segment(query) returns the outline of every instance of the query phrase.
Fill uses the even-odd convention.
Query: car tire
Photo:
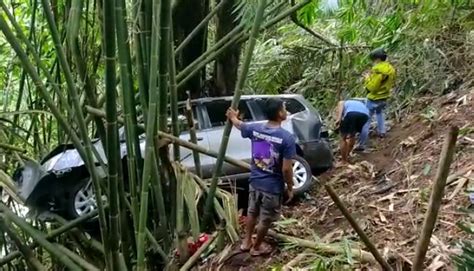
[[[293,187],[294,195],[302,195],[306,192],[311,188],[313,182],[313,178],[311,168],[308,162],[304,158],[300,156],[296,156],[293,160]]]
[[[86,178],[79,181],[72,185],[68,194],[70,195],[66,199],[66,216],[70,219],[74,219],[87,214],[97,209],[97,205],[96,202],[92,183],[90,178]]]

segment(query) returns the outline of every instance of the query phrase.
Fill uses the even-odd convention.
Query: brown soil
[[[474,173],[474,89],[469,92],[454,93],[438,98],[420,98],[413,108],[412,113],[404,118],[403,122],[394,124],[386,139],[372,139],[373,152],[354,156],[354,164],[332,170],[320,178],[330,183],[343,202],[384,256],[390,255],[392,265],[400,270],[409,268],[430,195],[430,188],[436,174],[438,159],[449,126],[456,124],[460,129],[455,157],[451,167],[451,174],[461,172],[461,178],[451,178],[453,183],[447,186],[425,263],[432,270],[453,270],[450,259],[455,243],[464,235],[455,224],[468,216],[458,209],[470,206],[465,187],[474,186],[466,176]],[[322,187],[316,185],[308,198],[283,208],[284,220],[277,225],[276,230],[289,235],[319,242],[331,243],[343,241],[360,242],[359,238]],[[296,247],[279,246],[270,257],[251,258],[245,253],[234,252],[221,270],[268,270],[272,267],[282,267],[304,250]],[[354,264],[348,269],[377,270],[380,266],[366,266]],[[294,266],[299,268],[308,267],[316,257]],[[437,111],[430,115],[424,114],[428,105]],[[465,184],[453,195],[459,182]]]

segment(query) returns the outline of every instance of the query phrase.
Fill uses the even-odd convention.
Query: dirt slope
[[[418,99],[410,114],[402,117],[403,121],[393,124],[386,139],[372,139],[372,153],[355,155],[355,164],[334,170],[320,177],[332,184],[337,193],[382,253],[390,256],[392,264],[399,270],[409,268],[418,234],[421,227],[429,198],[431,185],[435,176],[440,152],[447,129],[451,124],[460,127],[457,149],[451,169],[450,185],[447,186],[426,263],[430,270],[453,270],[448,256],[453,250],[455,242],[463,236],[456,224],[467,216],[458,209],[469,206],[468,196],[465,190],[474,174],[474,90],[470,90],[451,94],[437,98],[428,97]],[[284,220],[279,223],[277,230],[283,233],[305,239],[328,243],[348,240],[358,242],[358,237],[329,197],[322,187],[315,187],[308,198],[283,209]],[[285,249],[280,246],[273,254],[266,258],[257,259],[240,255],[229,258],[226,270],[267,270],[271,267],[282,267],[304,250],[297,248]],[[303,268],[313,264],[319,255],[299,263],[294,267]],[[349,269],[359,268],[363,270],[378,270],[379,266],[359,266],[357,264]]]

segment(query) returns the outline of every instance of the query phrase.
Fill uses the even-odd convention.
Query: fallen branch
[[[329,184],[324,183],[324,187],[336,205],[340,210],[364,243],[380,265],[386,270],[392,270],[391,266],[387,262],[380,254],[375,246],[370,240],[363,230],[355,220],[339,198],[333,189]]]
[[[413,271],[423,270],[423,264],[428,248],[433,230],[435,226],[445,187],[448,176],[451,163],[453,159],[457,137],[459,130],[456,126],[452,126],[449,131],[444,144],[439,162],[438,169],[436,176],[436,180],[433,186],[429,204],[423,225],[419,242],[418,242],[412,268]]]
[[[329,254],[333,255],[346,254],[347,252],[346,248],[339,246],[329,244],[319,243],[294,237],[279,233],[273,232],[275,231],[270,230],[268,235],[282,242],[294,244],[300,247],[309,248],[315,250],[324,254]],[[357,248],[351,248],[351,254],[359,261],[363,263],[370,263],[375,264],[376,260],[371,253]]]

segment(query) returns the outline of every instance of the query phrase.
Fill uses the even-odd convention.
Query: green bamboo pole
[[[98,214],[97,210],[95,210],[90,213],[68,222],[68,223],[63,225],[58,228],[51,231],[51,232],[46,235],[46,239],[49,240],[53,239],[62,234],[76,227],[86,221],[89,220],[94,217]],[[18,251],[13,251],[4,257],[0,259],[0,268],[4,265],[21,256],[21,253]],[[34,249],[39,245],[35,242],[29,245],[29,249]]]
[[[158,65],[160,18],[159,14],[160,6],[160,1],[153,1],[153,6],[151,42],[151,50],[149,80],[149,98],[148,115],[146,129],[145,156],[144,166],[141,185],[140,208],[139,219],[139,225],[137,241],[137,271],[144,271],[146,267],[145,258],[145,230],[147,221],[148,205],[148,193],[151,176],[153,169],[153,164],[156,158],[154,146],[154,136],[156,131],[156,127],[160,126],[157,124],[158,88]]]
[[[143,4],[143,1],[133,0],[133,17],[136,18],[135,29],[136,29],[133,34],[133,39],[134,43],[133,46],[135,54],[135,63],[137,72],[138,82],[139,97],[142,108],[143,118],[146,124],[147,119],[148,107],[148,90],[146,84],[148,77],[145,75],[149,74],[145,71],[144,64],[144,52],[143,48],[145,39],[144,38],[144,33],[139,31],[143,25],[143,13],[141,8]]]
[[[244,86],[252,57],[254,48],[256,43],[256,39],[259,33],[259,29],[263,19],[264,11],[266,4],[266,0],[260,0],[259,3],[255,19],[250,35],[249,43],[247,47],[244,60],[242,66],[242,68],[237,81],[233,99],[231,105],[232,108],[237,109],[240,98],[242,89]],[[214,169],[211,185],[206,199],[206,203],[204,211],[204,225],[208,226],[212,219],[212,209],[218,181],[218,177],[220,176],[229,139],[229,137],[232,127],[232,123],[228,120],[225,126],[217,160]]]
[[[218,43],[208,50],[209,54],[204,54],[202,55],[186,67],[183,71],[178,74],[179,77],[177,81],[178,85],[178,88],[182,86],[189,80],[198,72],[205,66],[216,59],[220,55],[231,46],[235,46],[235,44],[240,44],[244,42],[250,38],[249,34],[244,33],[240,30],[238,33],[234,33],[231,38],[229,36],[225,43],[217,47]],[[311,2],[311,0],[305,0],[283,12],[271,19],[262,26],[261,30],[270,28],[279,22],[284,19]],[[268,12],[268,15],[272,15],[279,7],[278,5]],[[233,32],[231,32],[220,40],[224,39]],[[238,28],[239,26],[235,27]]]
[[[171,0],[161,0],[160,29],[160,52],[159,61],[160,83],[160,94],[158,107],[159,117],[159,130],[166,133],[168,130],[168,112],[167,114],[168,108],[169,80],[170,56],[172,46],[170,37],[171,21],[171,16],[172,12],[171,7]],[[172,208],[162,208],[168,211],[169,219],[164,222],[169,222],[170,225],[164,224],[165,228],[170,227],[170,229],[174,229],[176,206],[176,182],[173,177],[173,171],[170,167],[169,153],[168,148],[160,148],[158,151],[162,167],[162,170],[166,173],[159,176],[167,176],[169,185],[167,189],[169,193],[165,193],[161,188],[158,192],[162,195],[154,195],[159,198],[160,197],[166,196],[167,200],[171,207]],[[171,238],[167,238],[166,243],[170,244]]]
[[[138,170],[137,165],[137,159],[140,160],[141,156],[139,141],[137,134],[137,116],[135,106],[135,99],[134,95],[132,73],[130,49],[127,41],[128,39],[128,33],[126,21],[126,13],[125,0],[116,0],[116,13],[117,43],[120,66],[120,74],[122,86],[123,105],[124,111],[127,152],[128,177],[130,192],[130,197],[133,208],[131,212],[132,216],[135,234],[138,229],[138,206],[137,183]]]
[[[100,180],[93,162],[92,149],[91,141],[87,132],[87,127],[85,123],[80,104],[80,100],[68,62],[61,44],[61,39],[58,32],[50,4],[48,0],[42,0],[43,10],[49,26],[56,50],[57,55],[68,86],[67,89],[72,102],[75,113],[76,119],[78,122],[81,138],[84,143],[85,156],[81,156],[85,163],[92,178],[92,182],[94,187],[96,202],[99,212],[99,222],[101,230],[101,234],[104,241],[108,237],[106,218],[102,200],[102,194],[100,184]],[[108,253],[108,243],[104,242],[104,248],[107,255]],[[107,264],[109,271],[111,267],[109,261],[107,260]]]
[[[53,257],[57,259],[63,264],[70,270],[83,270],[75,263],[66,255],[57,249],[55,245],[51,243],[44,237],[42,233],[41,233],[35,229],[25,221],[12,212],[7,206],[0,202],[0,209],[5,217],[10,220],[14,223],[29,236],[34,240],[42,247],[50,253]]]
[[[173,26],[170,29],[170,45],[169,43],[170,49],[169,58],[168,58],[170,69],[170,97],[171,101],[170,102],[172,125],[172,132],[174,136],[179,137],[180,131],[179,131],[178,108],[178,92],[176,80],[176,67],[175,56],[173,30]],[[179,162],[180,158],[179,144],[174,143],[173,146],[173,150],[174,160]]]
[[[17,102],[15,106],[15,111],[19,111],[23,100],[23,96],[25,85],[26,76],[26,72],[23,70],[20,77],[19,90]],[[33,2],[31,18],[29,30],[28,40],[32,40],[35,32],[36,26],[36,12],[38,4],[38,0],[34,0]],[[19,119],[19,115],[15,115],[13,119],[14,129],[15,132],[17,128],[15,128],[18,124]],[[11,144],[15,143],[14,142],[12,137],[9,142]],[[3,6],[3,1],[2,4]]]
[[[140,144],[137,134],[137,113],[135,107],[135,98],[133,89],[132,68],[132,62],[130,54],[130,49],[128,41],[128,33],[126,17],[126,7],[125,0],[115,0],[116,12],[117,43],[120,66],[120,75],[122,87],[122,98],[125,123],[125,128],[127,151],[128,178],[131,206],[130,211],[132,218],[132,224],[133,234],[129,233],[126,229],[130,229],[130,225],[128,225],[128,219],[127,208],[122,208],[121,213],[122,231],[122,235],[127,236],[133,240],[137,236],[138,230],[138,216],[139,210],[137,188],[137,178],[140,174],[138,163],[141,159]],[[129,257],[132,253],[126,253],[127,249],[136,253],[136,245],[129,247],[123,245],[124,250],[123,253],[129,266],[131,261]],[[127,199],[122,181],[119,181],[122,206]]]
[[[197,69],[197,65],[199,64],[215,51],[231,39],[236,35],[237,35],[242,31],[244,30],[244,24],[242,23],[237,26],[225,36],[223,37],[210,48],[199,57],[177,74],[176,79],[179,82],[190,73],[196,69]]]
[[[201,21],[188,35],[179,45],[175,50],[175,54],[179,54],[189,43],[205,26],[207,26],[208,23],[217,13],[228,0],[221,0],[211,12],[203,19]]]
[[[46,267],[41,264],[41,263],[35,256],[31,250],[20,238],[14,231],[10,229],[11,225],[7,225],[7,223],[4,218],[3,215],[0,215],[0,229],[7,234],[10,238],[15,244],[23,256],[29,269],[32,270],[46,271],[47,269]]]
[[[93,107],[98,107],[97,98],[95,92],[96,87],[95,85],[95,81],[91,80],[89,76],[86,71],[86,64],[80,52],[79,43],[79,32],[83,6],[82,5],[83,1],[79,0],[73,0],[71,3],[71,7],[69,11],[69,15],[67,36],[68,46],[75,61],[77,69],[79,73],[82,84],[84,84],[84,88],[89,102]],[[97,129],[101,139],[105,142],[105,128],[103,123],[100,118],[94,118]]]
[[[112,261],[111,270],[120,270],[120,229],[118,177],[119,167],[119,151],[117,117],[116,67],[115,59],[116,55],[115,10],[115,0],[104,0],[103,13],[103,45],[105,56],[105,84],[106,106],[106,114],[107,146],[108,174],[109,196],[108,200],[110,212],[109,217],[109,225],[110,229],[108,239]]]
[[[198,145],[197,144],[197,138],[195,126],[195,123],[192,110],[191,103],[190,93],[188,90],[187,95],[188,93],[188,98],[186,102],[186,115],[191,143]],[[193,157],[195,166],[195,170],[198,176],[202,178],[203,176],[200,159],[199,153],[197,151],[193,150]]]

